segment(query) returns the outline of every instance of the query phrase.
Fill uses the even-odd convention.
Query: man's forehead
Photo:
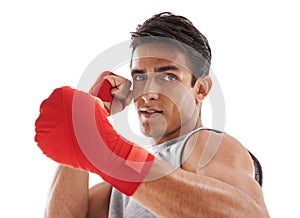
[[[165,62],[172,62],[177,65],[182,67],[187,68],[188,66],[185,54],[181,51],[180,50],[173,47],[172,46],[161,43],[149,43],[145,44],[142,44],[136,47],[136,48],[133,53],[132,57],[132,61],[134,62],[144,60],[159,60]]]

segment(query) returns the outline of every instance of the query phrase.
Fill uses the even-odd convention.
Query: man
[[[90,94],[98,97],[95,104],[90,95],[83,93],[76,94],[76,90],[65,88],[57,90],[41,105],[41,114],[36,123],[36,140],[46,155],[60,163],[50,191],[49,202],[46,212],[46,217],[181,217],[268,217],[268,213],[265,205],[261,188],[255,178],[257,160],[237,140],[225,133],[203,128],[201,120],[201,105],[213,84],[208,74],[211,58],[210,48],[206,39],[186,18],[168,13],[162,13],[154,16],[138,27],[136,32],[132,33],[132,50],[131,71],[133,83],[132,92],[130,88],[130,82],[124,78],[107,72],[101,75],[92,88]],[[117,137],[110,129],[100,108],[105,108],[105,113],[110,114],[119,112],[133,100],[136,107],[142,133],[153,139],[153,155],[133,144]],[[59,119],[50,112],[60,106],[58,115],[64,114],[70,118],[63,117],[59,122],[71,122],[75,130],[71,133],[70,127],[51,127],[52,120]],[[98,173],[105,181],[88,190],[88,175],[88,171]],[[95,107],[97,131],[87,131],[82,130],[92,128],[86,120],[90,120],[89,113]],[[77,95],[82,108],[77,113],[71,101],[76,102]],[[93,141],[99,130],[101,138],[97,144]],[[110,134],[118,139],[113,142],[104,134]],[[98,148],[102,152],[92,157],[90,153],[97,152]],[[79,121],[75,120],[82,114],[86,116]],[[64,154],[60,153],[63,146],[67,147]],[[108,146],[113,155],[105,152]],[[92,145],[99,147],[91,152]],[[88,109],[84,109],[87,104],[93,105]],[[87,141],[88,147],[81,147]],[[102,133],[102,128],[110,132]],[[102,160],[109,156],[108,161]],[[57,144],[58,148],[52,148]]]

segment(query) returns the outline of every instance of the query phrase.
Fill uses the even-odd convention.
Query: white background
[[[64,85],[75,87],[88,64],[99,54],[110,47],[130,38],[129,32],[135,30],[136,25],[158,12],[169,11],[188,17],[208,38],[213,54],[212,68],[220,83],[225,98],[226,110],[226,131],[238,139],[259,158],[264,170],[264,195],[271,217],[299,217],[299,165],[299,104],[297,104],[299,92],[298,84],[300,39],[299,26],[300,17],[298,4],[293,0],[271,1],[258,0],[246,1],[235,0],[223,1],[210,0],[206,1],[183,1],[177,3],[173,1],[119,1],[56,1],[13,1],[0,2],[0,70],[1,74],[0,85],[1,112],[0,117],[1,150],[0,154],[1,178],[0,194],[1,202],[0,217],[29,217],[34,218],[43,217],[48,191],[56,166],[54,162],[44,156],[34,142],[34,122],[38,115],[39,106],[42,100],[47,97],[54,88]]]

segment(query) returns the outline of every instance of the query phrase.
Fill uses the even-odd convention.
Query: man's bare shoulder
[[[218,151],[216,154],[216,160],[219,160],[225,163],[226,163],[234,168],[237,168],[248,174],[254,179],[254,168],[253,161],[246,147],[247,146],[242,145],[236,138],[226,133],[224,133],[222,138],[222,142]]]
[[[188,141],[184,150],[182,168],[188,171],[207,176],[224,182],[234,186],[246,193],[257,201],[263,203],[262,193],[260,188],[254,177],[254,167],[252,159],[247,149],[234,137],[226,133],[217,133],[206,130],[194,134]]]
[[[186,144],[185,149],[183,155],[183,165],[192,165],[197,167],[192,171],[196,172],[198,170],[206,167],[211,164],[215,162],[221,162],[224,164],[242,169],[247,172],[252,176],[254,172],[253,163],[250,155],[248,151],[237,139],[230,135],[226,133],[219,133],[212,131],[207,130],[203,130],[196,133],[190,137]]]

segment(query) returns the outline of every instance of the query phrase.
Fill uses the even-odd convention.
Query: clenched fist
[[[100,75],[90,90],[89,93],[101,99],[103,103],[109,114],[114,114],[119,112],[123,110],[126,106],[130,104],[133,98],[132,95],[132,91],[130,90],[131,84],[131,82],[127,79],[118,75],[113,74],[112,72],[106,71],[100,74]]]

